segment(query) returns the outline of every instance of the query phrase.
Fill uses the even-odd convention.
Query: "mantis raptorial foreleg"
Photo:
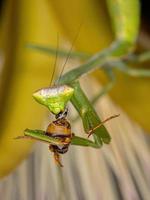
[[[77,136],[73,136],[71,143],[73,145],[85,146],[89,146],[95,148],[100,148],[102,144],[100,142],[99,144],[97,140],[95,137],[94,141],[93,141],[83,138]],[[120,115],[113,115],[115,116],[111,116],[100,123],[92,129],[87,132],[89,138],[93,133],[94,133],[94,131],[102,126],[103,126],[104,123],[110,120],[119,116]]]
[[[62,140],[57,139],[57,140],[53,137],[49,138],[51,137],[45,136],[45,131],[40,130],[36,130],[26,129],[24,133],[26,134],[23,136],[19,136],[14,139],[24,139],[35,140],[43,142],[49,144],[55,145],[59,145],[66,144],[61,141]],[[102,146],[98,143],[97,144],[94,142],[88,139],[80,137],[74,135],[72,138],[71,143],[73,145],[83,146],[87,146],[95,148],[98,148]],[[53,151],[54,153],[55,159],[57,161],[59,160],[58,155],[58,154],[54,152],[52,149],[53,148],[49,147],[51,151]],[[60,166],[60,161],[59,164]]]
[[[102,146],[103,143],[109,143],[111,139],[106,129],[101,122],[97,114],[89,101],[82,90],[79,83],[78,82],[74,82],[72,85],[74,88],[75,89],[74,94],[71,100],[71,101],[75,107],[79,114],[82,120],[85,132],[89,135],[90,131],[92,131],[94,138],[95,145],[96,144],[100,146]],[[101,126],[98,126],[99,125]]]
[[[66,144],[66,142],[56,138],[48,136],[44,133],[46,132],[41,130],[36,130],[26,129],[24,131],[24,136],[19,136],[14,139],[31,139],[39,141],[49,143],[47,144],[61,145]]]
[[[101,144],[100,143],[96,143],[88,139],[83,138],[78,136],[74,136],[72,139],[71,144],[74,145],[83,146],[96,148],[100,148],[101,146]]]

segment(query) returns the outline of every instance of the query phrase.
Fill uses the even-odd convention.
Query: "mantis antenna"
[[[51,79],[50,82],[50,87],[53,81],[54,76],[56,69],[56,67],[58,56],[59,42],[59,36],[57,32],[57,43],[56,52],[54,64],[54,68],[53,66],[54,69],[52,73]],[[55,83],[54,84],[55,86]]]
[[[79,35],[82,25],[82,22],[79,26],[78,30],[73,41],[72,40],[72,44],[67,56],[65,61],[62,67],[62,69],[58,80],[57,81],[58,85],[60,80],[66,65],[70,57],[72,50],[77,39]]]

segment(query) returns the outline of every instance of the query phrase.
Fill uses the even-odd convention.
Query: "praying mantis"
[[[119,70],[134,76],[139,75],[146,76],[150,76],[150,70],[134,70],[134,71],[127,67],[126,63],[122,62],[123,58],[133,51],[136,40],[138,33],[139,22],[140,14],[140,8],[138,0],[127,1],[119,0],[116,1],[112,0],[107,0],[107,5],[114,29],[116,39],[110,47],[92,56],[87,55],[87,61],[76,68],[68,72],[61,77],[57,82],[56,86],[47,88],[43,88],[34,93],[33,96],[37,102],[47,107],[55,116],[56,120],[49,124],[46,131],[25,129],[24,135],[17,138],[25,138],[34,139],[46,142],[50,144],[49,149],[54,153],[54,157],[59,166],[63,166],[60,161],[59,154],[67,152],[69,144],[84,146],[89,146],[95,148],[100,148],[104,142],[105,143],[108,144],[111,139],[106,129],[103,125],[104,122],[109,120],[118,116],[119,115],[114,115],[105,120],[101,122],[97,114],[84,93],[80,86],[78,79],[83,75],[96,69],[100,68],[106,70],[109,77],[113,80],[113,74],[112,70],[114,66]],[[70,124],[66,118],[67,114],[66,106],[69,100],[74,106],[77,110],[82,120],[85,131],[89,136],[92,134],[94,138],[94,141],[76,136],[71,132],[71,128]],[[38,49],[35,44],[34,48]],[[63,53],[58,50],[58,53]],[[43,53],[45,50],[43,48]]]

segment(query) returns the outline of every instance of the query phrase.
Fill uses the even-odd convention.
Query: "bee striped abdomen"
[[[71,127],[69,122],[65,119],[59,119],[55,121],[54,121],[48,125],[46,132],[46,134],[52,136],[56,137],[58,136],[67,137],[71,135]]]
[[[64,118],[62,119],[58,119],[49,124],[46,131],[46,135],[56,138],[60,139],[63,143],[65,141],[66,144],[58,145],[50,145],[50,149],[53,151],[57,151],[55,152],[62,154],[67,152],[68,150],[69,145],[71,141],[72,136],[70,123]]]

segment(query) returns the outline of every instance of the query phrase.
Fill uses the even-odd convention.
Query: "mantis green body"
[[[59,146],[63,146],[67,144],[70,144],[82,146],[89,146],[95,148],[100,148],[104,142],[105,143],[108,144],[111,139],[109,134],[106,129],[103,125],[93,107],[86,96],[81,88],[79,82],[76,80],[86,73],[96,69],[104,69],[111,81],[112,81],[110,85],[105,87],[102,93],[105,94],[108,90],[112,88],[114,82],[114,78],[112,68],[114,65],[118,71],[119,70],[130,75],[150,76],[150,70],[138,70],[134,69],[134,74],[126,65],[122,60],[122,58],[132,52],[137,38],[139,28],[140,10],[139,0],[125,0],[107,0],[107,5],[111,20],[113,29],[115,34],[115,40],[110,47],[92,56],[81,53],[74,53],[69,57],[82,57],[87,58],[87,61],[79,66],[63,75],[58,81],[58,85],[54,87],[46,88],[37,91],[33,95],[36,101],[45,106],[56,116],[56,121],[62,119],[67,123],[66,115],[64,115],[66,107],[70,100],[78,112],[82,120],[85,132],[89,135],[92,133],[95,141],[93,141],[83,138],[76,136],[69,131],[70,134],[69,139],[67,142],[61,138],[54,137],[53,135],[47,135],[46,131],[25,129],[24,133],[24,137],[29,138],[36,139],[42,141],[47,142],[52,145]],[[30,47],[44,52],[52,54],[55,52],[54,50],[35,45],[30,45]],[[67,54],[63,51],[58,51],[59,56],[64,56]],[[60,165],[58,154],[56,154],[55,159]],[[110,119],[119,116],[115,115],[103,121],[105,122]]]

